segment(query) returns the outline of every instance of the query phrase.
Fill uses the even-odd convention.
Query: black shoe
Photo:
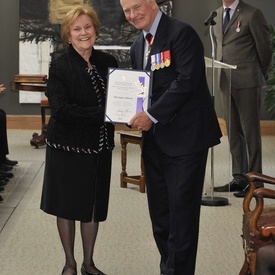
[[[5,181],[0,181],[0,187],[2,187],[6,185],[8,183]]]
[[[0,186],[0,192],[3,192],[5,190],[4,187]]]
[[[8,182],[9,180],[10,179],[4,176],[1,176],[0,174],[0,181],[4,181]]]
[[[3,163],[10,166],[14,166],[18,164],[18,161],[8,159],[7,157]]]
[[[0,198],[0,202],[3,201],[3,197],[1,195]]]
[[[13,166],[7,165],[3,163],[1,163],[0,166],[0,171],[3,172],[7,172],[13,169]]]
[[[10,172],[1,172],[0,170],[0,177],[10,178],[14,177],[14,174]]]
[[[214,191],[219,192],[228,192],[241,191],[248,185],[246,181],[245,180],[241,180],[233,179],[231,182],[223,186],[214,187]]]
[[[81,270],[81,274],[84,275],[108,275],[102,272],[98,273],[99,272],[95,273],[91,273],[86,271],[83,265],[82,264]]]
[[[76,269],[70,266],[64,266],[63,270],[62,271],[61,275],[66,274],[64,273],[68,270],[66,269],[70,269],[73,270],[76,275],[77,273]]]
[[[233,194],[234,196],[240,198],[244,198],[245,197],[247,193],[247,189],[245,190],[244,190],[237,192]]]
[[[244,198],[246,195],[249,189],[248,186],[249,188],[249,184],[247,187],[240,191],[233,194],[234,196],[240,198]],[[265,187],[264,186],[264,184],[262,183],[256,183],[256,189],[259,188]]]

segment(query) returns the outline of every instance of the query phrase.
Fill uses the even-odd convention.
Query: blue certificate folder
[[[143,70],[124,69],[114,68],[109,68],[107,87],[107,92],[105,112],[105,122],[125,123],[127,124],[136,113],[147,110],[148,105],[151,93],[152,85],[152,72]]]

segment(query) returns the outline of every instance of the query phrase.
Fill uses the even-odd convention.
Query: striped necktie
[[[230,10],[232,9],[228,8],[225,8],[225,11],[226,13],[224,17],[223,24],[223,32],[225,32],[227,26],[230,20]]]

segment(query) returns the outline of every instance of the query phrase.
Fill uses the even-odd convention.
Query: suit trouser
[[[7,133],[6,116],[6,112],[5,114],[4,110],[0,109],[0,161],[4,159],[9,152],[8,150]]]
[[[195,266],[198,240],[200,209],[202,193],[208,149],[194,154],[175,157],[170,157],[162,152],[156,143],[152,135],[144,139],[143,146],[143,156],[145,167],[146,183],[149,209],[155,241],[161,256],[160,268],[162,273],[166,275],[193,275],[195,272]]]
[[[232,173],[234,178],[239,178],[243,179],[248,172],[262,172],[262,144],[261,140],[260,117],[261,93],[262,89],[260,87],[256,88],[242,89],[231,88],[231,96],[230,98],[227,92],[221,92],[221,97],[228,134],[231,156],[232,154]],[[231,104],[230,113],[229,111],[229,107]]]

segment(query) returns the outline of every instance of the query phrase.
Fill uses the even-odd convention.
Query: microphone
[[[216,11],[212,11],[208,18],[205,20],[204,25],[207,26],[210,24],[217,15],[217,12]]]

